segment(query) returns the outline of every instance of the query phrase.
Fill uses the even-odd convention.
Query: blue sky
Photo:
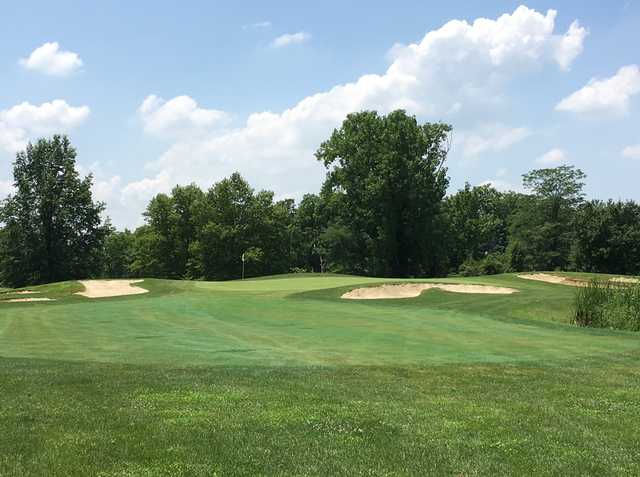
[[[195,182],[205,188],[237,169],[256,187],[275,190],[277,197],[296,197],[318,190],[324,175],[312,152],[350,110],[373,109],[385,112],[401,106],[423,121],[444,120],[455,128],[448,164],[454,190],[464,184],[490,182],[502,189],[519,189],[521,174],[533,168],[570,163],[587,172],[589,197],[640,200],[640,51],[640,5],[637,0],[614,2],[516,2],[431,2],[401,1],[348,2],[152,2],[8,2],[3,5],[0,38],[0,194],[10,193],[12,157],[29,140],[56,132],[68,133],[78,150],[81,170],[95,173],[95,196],[108,203],[108,212],[117,226],[138,226],[146,202],[157,192],[166,192],[177,183]]]

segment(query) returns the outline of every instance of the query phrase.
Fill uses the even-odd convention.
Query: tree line
[[[219,280],[240,278],[243,268],[247,277],[293,272],[330,272],[389,277],[425,277],[452,274],[475,275],[534,270],[566,270],[640,275],[640,205],[634,202],[584,200],[585,173],[570,165],[534,170],[523,176],[523,192],[501,192],[489,185],[465,187],[447,196],[449,181],[446,164],[451,127],[441,123],[421,123],[400,109],[385,116],[372,111],[353,113],[319,147],[315,156],[328,170],[320,192],[305,195],[298,204],[289,199],[276,201],[273,191],[255,191],[238,172],[204,190],[194,184],[176,187],[168,194],[157,194],[144,211],[144,224],[136,229],[119,231],[102,217],[106,206],[91,197],[92,176],[80,177],[76,168],[76,151],[64,135],[36,141],[17,154],[14,164],[15,191],[0,204],[0,282],[7,287],[91,277],[144,277]]]

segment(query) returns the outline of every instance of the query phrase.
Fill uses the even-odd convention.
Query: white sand
[[[573,286],[581,286],[581,283],[575,280],[571,280],[565,277],[547,274],[539,273],[535,273],[531,274],[517,275],[518,278],[543,282],[555,284],[561,284]]]
[[[615,277],[608,280],[612,282],[613,282],[629,284],[640,283],[640,279],[627,277]]]
[[[148,290],[137,286],[133,286],[133,284],[142,282],[144,280],[87,280],[79,282],[85,287],[85,291],[75,293],[88,298],[99,298],[119,296],[143,294],[148,292]]]
[[[559,284],[578,287],[585,287],[588,285],[589,281],[585,279],[579,279],[548,274],[540,273],[531,273],[533,274],[516,275],[520,278],[530,280],[546,282],[546,283]],[[640,283],[639,279],[627,277],[615,277],[608,280],[609,282],[627,284],[636,283]]]
[[[423,291],[431,289],[438,289],[449,292],[473,294],[511,294],[517,292],[518,290],[511,288],[480,285],[456,284],[443,284],[427,283],[421,284],[409,283],[407,284],[396,284],[384,285],[377,287],[368,287],[355,289],[342,295],[342,299],[387,299],[410,298],[419,296]]]
[[[54,301],[54,300],[50,298],[40,297],[36,297],[34,298],[17,298],[13,299],[3,300],[0,303],[7,303],[26,302],[35,302],[50,301]]]

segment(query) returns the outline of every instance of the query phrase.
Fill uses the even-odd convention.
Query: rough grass
[[[626,330],[635,332],[640,331],[640,285],[634,284],[613,284],[609,282],[598,280],[592,280],[588,285],[576,292],[574,311],[575,323],[581,326]]]
[[[344,290],[381,280],[334,276],[213,283],[148,280],[141,284],[151,292],[145,295],[91,300],[72,295],[75,283],[39,287],[43,296],[57,297],[54,303],[0,304],[0,475],[208,475],[637,475],[640,471],[640,365],[640,341],[637,334],[572,326],[573,288],[502,276],[447,281],[516,287],[520,293],[504,296],[454,294],[432,290],[415,299],[361,303],[339,299]]]

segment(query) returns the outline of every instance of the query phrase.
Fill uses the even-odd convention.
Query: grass
[[[574,318],[577,325],[584,326],[626,330],[640,332],[640,284],[619,284],[598,280],[592,280],[588,285],[577,292],[575,300],[575,313]]]
[[[339,276],[292,276],[224,283],[147,280],[141,284],[151,292],[145,295],[95,300],[73,295],[79,285],[72,282],[34,288],[56,302],[0,304],[0,475],[419,475],[430,474],[473,475],[632,475],[640,473],[640,365],[640,341],[634,333],[571,326],[574,288],[502,276],[450,279],[445,281],[515,287],[520,293],[504,296],[455,294],[432,290],[415,299],[358,302],[340,300],[341,293],[354,287],[379,284],[379,279]]]

